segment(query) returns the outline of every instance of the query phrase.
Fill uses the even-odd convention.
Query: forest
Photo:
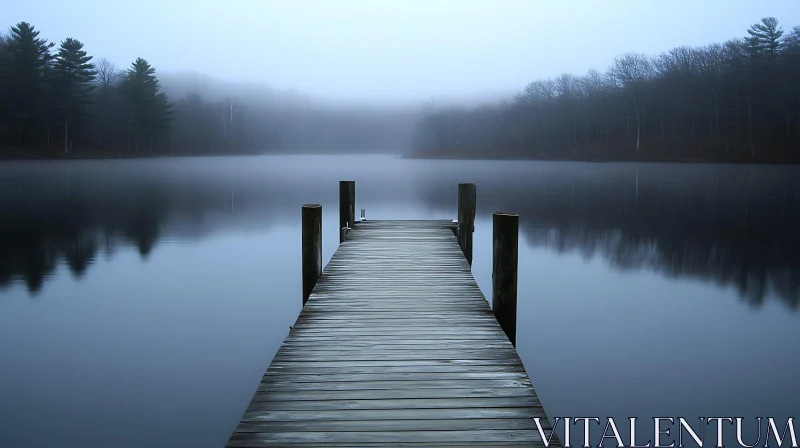
[[[775,18],[763,18],[735,39],[698,47],[681,46],[654,56],[633,52],[618,56],[604,72],[593,70],[582,76],[570,74],[531,82],[513,100],[482,106],[443,106],[432,99],[423,109],[332,105],[258,86],[244,88],[218,82],[213,88],[188,75],[158,73],[146,59],[140,57],[121,69],[108,59],[91,56],[78,39],[66,38],[58,45],[43,38],[34,26],[22,21],[0,36],[0,157],[84,157],[213,154],[363,152],[403,152],[412,157],[447,158],[513,158],[580,160],[714,161],[800,163],[800,26],[785,32]]]
[[[40,35],[40,31],[29,23],[20,22],[0,36],[0,157],[10,158],[43,157],[115,157],[156,155],[360,152],[399,152],[410,145],[419,111],[396,108],[322,103],[296,94],[276,91],[265,85],[238,85],[187,73],[160,73],[144,58],[138,58],[125,68],[118,67],[108,59],[91,56],[82,42],[73,38],[66,38],[57,46]]]
[[[425,116],[416,130],[412,157],[447,158],[522,158],[564,160],[599,160],[710,161],[800,163],[800,26],[786,32],[775,18],[768,17],[751,26],[742,37],[698,47],[681,46],[654,56],[638,53],[627,53],[616,58],[604,73],[593,69],[583,76],[563,74],[554,78],[535,80],[513,99],[502,104],[473,108],[437,108],[434,99],[427,105]]]

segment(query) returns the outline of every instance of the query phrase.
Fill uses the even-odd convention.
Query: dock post
[[[307,204],[302,206],[302,272],[303,294],[303,306],[306,303],[316,283],[321,275],[322,271],[322,206],[318,204]]]
[[[474,183],[459,183],[458,188],[458,229],[457,236],[459,244],[470,266],[471,266],[473,257],[473,240],[474,224],[476,212],[476,187]]]
[[[519,216],[515,214],[496,212],[493,215],[493,258],[492,281],[492,310],[498,322],[515,348],[516,345],[517,297],[518,273],[518,246]]]
[[[340,181],[339,186],[339,204],[340,218],[339,222],[340,234],[340,243],[344,242],[344,236],[345,232],[342,232],[341,229],[346,227],[350,228],[354,227],[355,219],[355,181]]]

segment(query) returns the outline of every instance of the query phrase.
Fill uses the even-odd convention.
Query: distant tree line
[[[631,52],[617,57],[604,74],[592,69],[584,77],[567,74],[532,82],[510,103],[471,109],[453,108],[437,110],[433,101],[417,129],[415,140],[415,155],[432,157],[451,157],[587,159],[693,160],[800,162],[800,26],[785,33],[775,18],[765,18],[749,28],[745,37],[699,47],[682,46],[655,56]]]
[[[89,56],[80,40],[65,38],[58,47],[40,36],[40,31],[29,23],[21,22],[0,35],[0,157],[77,156],[291,152],[398,152],[408,147],[419,111],[389,110],[361,107],[324,106],[266,90],[256,92],[251,88],[219,83],[216,94],[204,97],[203,87],[185,89],[187,77],[182,75],[156,75],[155,68],[142,58],[138,58],[126,69],[119,69],[108,59]]]

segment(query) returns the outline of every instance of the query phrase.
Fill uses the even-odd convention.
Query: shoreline
[[[239,152],[235,153],[216,153],[200,154],[196,153],[174,154],[157,153],[149,154],[143,154],[137,153],[133,154],[121,152],[123,153],[83,153],[66,155],[62,154],[44,153],[46,154],[38,153],[32,154],[15,151],[7,153],[0,151],[0,162],[4,161],[45,160],[109,160],[142,159],[171,158],[178,157],[199,157],[222,156],[245,156],[262,155],[258,153]]]
[[[742,164],[765,165],[800,165],[800,161],[749,160],[735,159],[722,160],[708,159],[674,159],[654,157],[650,159],[630,157],[610,158],[584,158],[550,157],[503,155],[491,157],[478,154],[462,154],[458,155],[438,154],[402,154],[400,158],[411,160],[454,160],[477,161],[529,161],[552,162],[576,162],[599,163],[621,163],[625,162],[646,163],[704,164]]]
[[[354,151],[332,152],[309,150],[302,151],[276,150],[263,152],[249,151],[214,152],[203,153],[191,152],[166,153],[162,152],[148,153],[129,153],[122,151],[115,152],[107,151],[89,151],[66,155],[60,152],[53,151],[45,152],[38,152],[34,149],[23,150],[0,148],[0,163],[7,161],[22,161],[29,160],[33,161],[54,160],[113,160],[136,159],[179,158],[210,157],[246,157],[269,156],[374,156],[390,156],[396,158],[404,158],[401,151],[394,152],[378,151],[374,152],[362,151]]]
[[[492,157],[480,154],[457,154],[379,153],[387,155],[392,155],[401,159],[410,160],[493,161],[524,161],[559,162],[616,163],[630,162],[639,163],[711,164],[742,164],[765,165],[800,165],[800,161],[749,160],[737,159],[722,160],[706,159],[673,159],[660,157],[648,158],[625,157],[613,158],[543,157],[505,154]],[[283,152],[262,153],[246,152],[197,154],[199,153],[169,154],[160,153],[152,154],[101,153],[75,154],[71,155],[55,154],[20,154],[19,152],[7,153],[0,152],[0,163],[17,161],[74,160],[125,160],[173,158],[216,157],[229,157],[273,155],[277,156],[296,155],[300,156],[373,155],[378,153],[319,153],[309,152],[305,153]]]

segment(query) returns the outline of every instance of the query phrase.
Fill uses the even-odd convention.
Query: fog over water
[[[261,377],[301,309],[300,214],[302,203],[323,204],[323,258],[326,263],[338,246],[338,180],[356,180],[356,209],[366,208],[367,219],[453,219],[456,215],[456,186],[463,179],[477,183],[477,209],[473,273],[486,296],[491,292],[491,213],[499,210],[520,213],[518,351],[549,416],[612,416],[622,423],[629,417],[769,416],[786,419],[796,408],[800,354],[796,340],[800,299],[800,200],[797,167],[610,163],[403,160],[390,156],[260,156],[173,158],[111,161],[9,162],[0,165],[0,346],[1,446],[217,447],[225,444]],[[752,437],[754,422],[744,434]]]

